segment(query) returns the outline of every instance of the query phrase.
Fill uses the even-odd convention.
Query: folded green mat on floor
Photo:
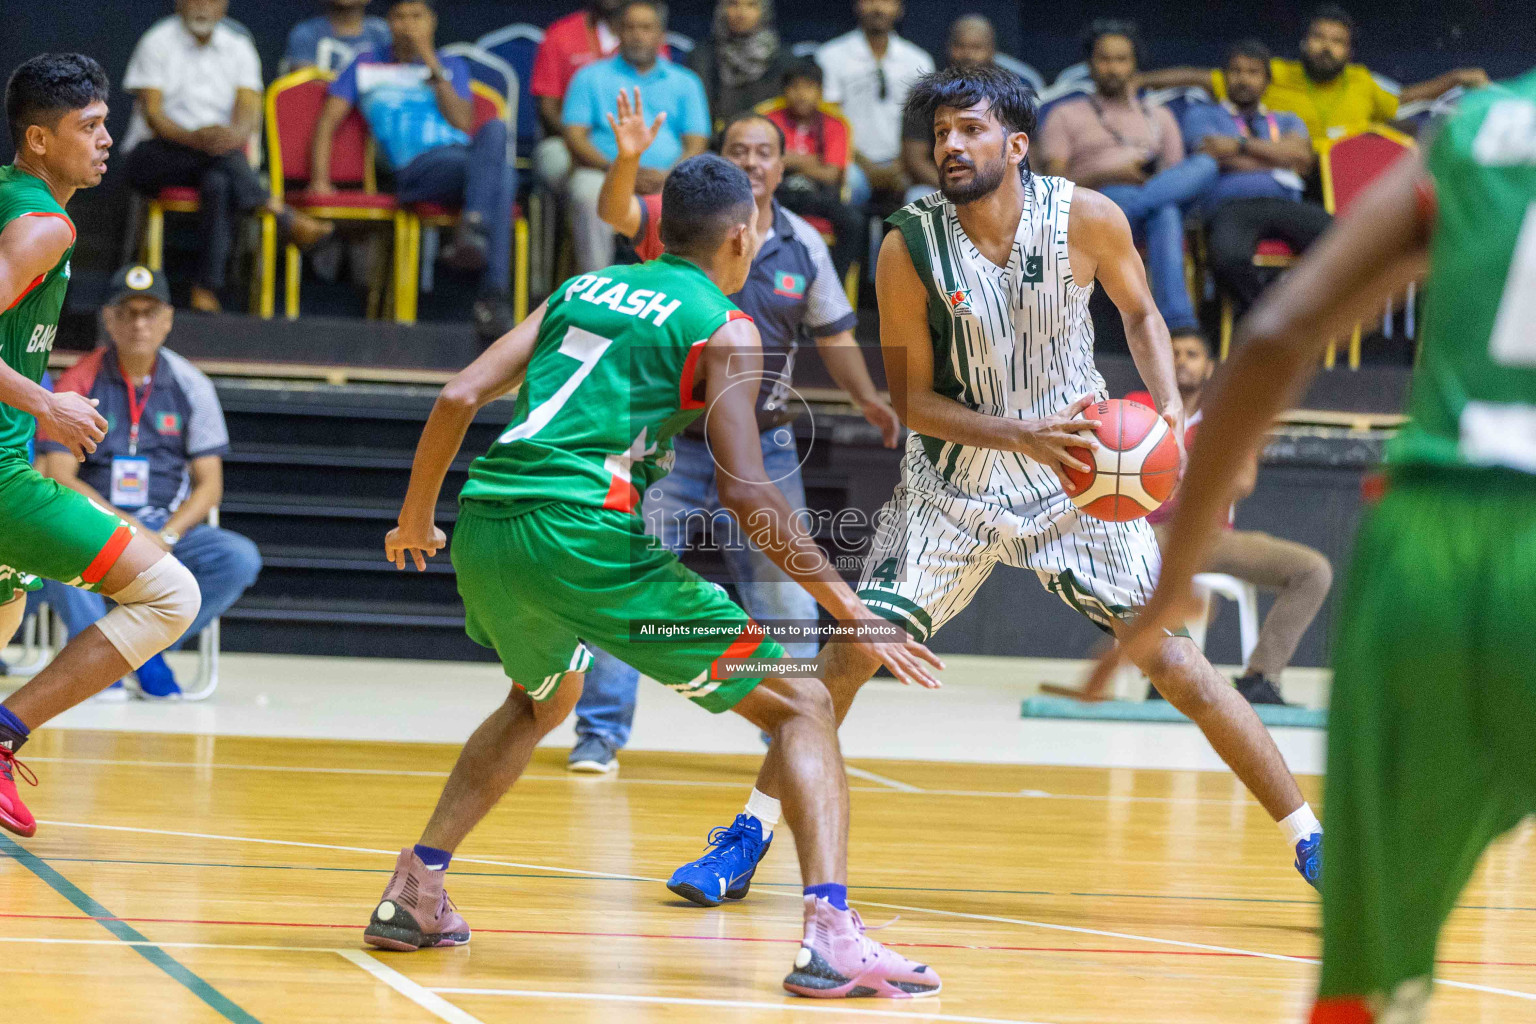
[[[1065,697],[1038,695],[1024,700],[1021,717],[1113,721],[1152,722],[1189,722],[1186,717],[1165,701],[1111,701],[1088,703]],[[1327,728],[1327,710],[1302,707],[1271,705],[1255,705],[1254,709],[1267,727],[1291,727]]]

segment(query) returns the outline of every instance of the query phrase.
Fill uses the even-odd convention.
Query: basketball
[[[1160,506],[1171,494],[1178,480],[1179,454],[1176,440],[1166,421],[1153,410],[1139,403],[1114,399],[1088,408],[1083,417],[1097,421],[1098,449],[1076,448],[1068,450],[1081,461],[1095,466],[1086,472],[1064,467],[1069,481],[1068,495],[1084,513],[1102,520],[1121,522],[1142,518]]]

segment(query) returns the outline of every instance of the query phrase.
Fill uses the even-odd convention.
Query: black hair
[[[1348,30],[1352,47],[1356,40],[1357,25],[1353,17],[1340,5],[1328,3],[1315,8],[1310,14],[1306,23],[1306,29],[1308,33],[1317,21],[1328,21],[1341,24]]]
[[[437,5],[435,0],[391,0],[386,8],[386,12],[402,5],[410,3],[418,3],[426,7],[435,14]]]
[[[725,123],[715,140],[714,149],[718,152],[723,152],[725,140],[733,127],[741,123],[754,121],[764,123],[771,128],[779,143],[779,154],[783,155],[787,146],[787,140],[783,129],[766,115],[752,110],[747,110],[736,114]]]
[[[51,53],[33,57],[19,66],[10,77],[5,92],[5,109],[14,148],[19,154],[23,150],[26,130],[30,125],[41,125],[54,130],[65,113],[108,100],[109,82],[101,66],[90,57],[76,53]]]
[[[1135,60],[1138,68],[1144,66],[1144,46],[1137,22],[1127,19],[1101,18],[1093,21],[1084,33],[1082,47],[1084,59],[1091,61],[1095,47],[1100,39],[1109,36],[1122,36],[1130,42]]]
[[[662,212],[659,230],[660,238],[667,250],[682,253],[706,253],[716,248],[729,227],[746,222],[756,215],[756,206],[750,181],[741,169],[718,155],[704,153],[679,163],[667,176],[662,193]]]
[[[1268,72],[1272,55],[1268,47],[1261,41],[1255,38],[1247,38],[1232,45],[1226,53],[1224,66],[1230,66],[1233,59],[1239,57],[1255,60],[1263,64]]]
[[[814,59],[806,57],[796,59],[787,65],[781,77],[781,88],[787,87],[792,81],[799,80],[813,81],[818,87],[824,86],[824,74],[822,68]]]
[[[1197,330],[1171,332],[1170,340],[1181,338],[1191,338],[1199,342],[1205,354],[1208,359],[1214,358],[1215,354],[1211,341],[1203,331]]]
[[[669,13],[667,4],[662,0],[627,0],[620,7],[616,15],[620,21],[630,8],[639,5],[643,5],[651,8],[656,12],[663,27],[667,26]]]
[[[1038,98],[1032,86],[1011,72],[994,65],[960,65],[940,69],[922,76],[911,85],[904,111],[904,123],[927,125],[931,134],[935,113],[943,106],[965,109],[983,100],[990,101],[990,110],[1007,132],[1034,135],[1038,117]]]

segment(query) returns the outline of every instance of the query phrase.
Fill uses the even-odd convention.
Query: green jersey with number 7
[[[694,263],[669,254],[648,262],[582,274],[561,285],[550,298],[511,423],[485,455],[472,463],[461,501],[526,507],[557,502],[635,513],[645,490],[671,468],[671,438],[705,410],[701,387],[696,388],[695,373],[708,338],[729,320],[746,317]]]
[[[1411,388],[1410,420],[1388,451],[1391,464],[1450,468],[1496,466],[1536,473],[1536,71],[1469,95],[1428,146],[1424,160],[1434,187],[1423,198],[1434,206],[1433,237],[1421,352]]]

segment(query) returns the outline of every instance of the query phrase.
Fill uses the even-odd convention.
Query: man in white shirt
[[[159,21],[138,41],[125,74],[124,87],[138,99],[125,143],[127,176],[135,189],[151,197],[168,186],[190,186],[199,188],[201,250],[198,274],[191,293],[191,308],[204,312],[218,312],[238,220],[263,208],[275,214],[287,235],[301,246],[311,244],[331,231],[331,225],[288,210],[272,198],[245,154],[262,123],[262,82],[260,60],[247,32],[224,20],[229,0],[176,0],[176,16]]]
[[[902,0],[853,0],[859,28],[825,43],[815,55],[824,72],[824,99],[840,105],[853,130],[854,162],[849,171],[850,200],[855,207],[867,207],[873,193],[898,204],[908,183],[901,164],[901,140],[903,109],[912,81],[936,68],[930,54],[896,34],[893,27],[905,15]]]

